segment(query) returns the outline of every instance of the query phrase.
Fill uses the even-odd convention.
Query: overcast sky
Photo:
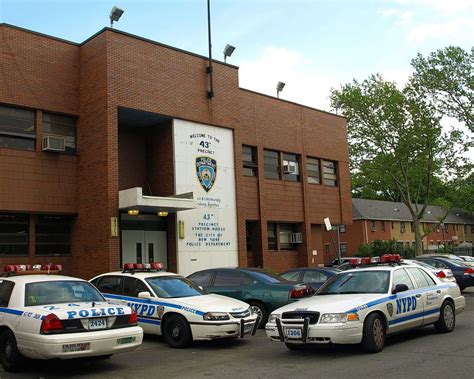
[[[223,59],[222,52],[227,42],[237,47],[228,62],[239,66],[240,86],[270,95],[276,95],[276,82],[286,82],[281,98],[330,111],[328,98],[331,87],[337,87],[355,78],[362,80],[372,73],[380,73],[387,79],[403,83],[411,71],[410,60],[419,52],[425,54],[452,44],[470,50],[474,42],[474,0],[232,0],[211,0],[213,58]],[[207,0],[0,0],[0,21],[76,42],[81,42],[109,24],[108,16],[113,4],[122,7],[125,12],[115,28],[202,55],[207,55]]]

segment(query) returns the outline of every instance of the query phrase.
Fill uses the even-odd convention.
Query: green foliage
[[[360,245],[357,252],[355,253],[354,254],[355,257],[370,257],[372,256],[372,252],[370,244],[364,243]]]
[[[389,241],[374,240],[371,244],[364,243],[360,245],[358,251],[353,256],[360,257],[368,257],[381,256],[385,254],[400,254],[402,258],[412,258],[416,255],[414,249],[410,248],[406,248],[399,244],[393,239]]]

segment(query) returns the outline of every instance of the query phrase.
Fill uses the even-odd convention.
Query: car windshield
[[[100,301],[106,301],[97,289],[89,283],[84,281],[45,281],[41,282],[29,283],[25,285],[25,306],[34,306],[54,304]]]
[[[162,276],[158,277],[145,278],[146,282],[150,285],[157,296],[161,298],[176,298],[198,296],[205,294],[206,293],[189,280],[185,278],[177,276]]]
[[[257,271],[248,271],[251,275],[267,283],[278,283],[287,282],[285,279],[279,276],[270,273]]]
[[[355,271],[353,272],[349,272],[341,273],[332,277],[321,287],[317,293],[317,295],[343,294],[355,294],[378,293],[388,293],[390,273],[389,271]]]
[[[457,261],[459,260],[447,259],[443,259],[442,262],[448,263],[455,267],[462,268],[468,267],[468,266],[464,264],[462,260]]]

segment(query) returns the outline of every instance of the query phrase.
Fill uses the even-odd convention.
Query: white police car
[[[345,271],[329,279],[320,289],[315,296],[281,307],[272,313],[266,326],[266,333],[271,340],[285,342],[289,349],[297,349],[303,344],[361,344],[367,352],[379,352],[384,348],[386,336],[398,332],[417,327],[433,324],[438,332],[452,332],[455,326],[455,315],[465,309],[465,301],[456,283],[442,282],[435,276],[420,266],[401,266],[396,263],[401,258],[397,255],[387,255],[380,258],[380,263],[392,263],[388,265],[377,264],[371,267]]]
[[[115,353],[133,350],[142,343],[143,331],[137,324],[136,314],[127,306],[117,306],[107,303],[103,296],[88,282],[84,280],[60,275],[51,275],[50,266],[42,275],[39,266],[38,271],[30,271],[28,266],[6,266],[7,275],[0,278],[0,361],[5,371],[14,372],[20,370],[24,357],[39,359],[59,358],[64,359],[97,356],[109,356]],[[23,275],[12,275],[16,270],[21,270]]]
[[[91,281],[103,294],[107,300],[129,305],[137,312],[139,324],[143,329],[145,333],[163,335],[166,341],[171,347],[182,348],[187,346],[194,340],[207,340],[236,337],[243,337],[247,334],[255,334],[257,327],[257,315],[252,312],[247,303],[227,297],[214,294],[207,294],[188,279],[173,273],[159,271],[163,265],[151,263],[145,266],[140,264],[125,264],[123,271],[107,273],[95,277]]]

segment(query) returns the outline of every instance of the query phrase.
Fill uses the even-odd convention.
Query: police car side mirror
[[[150,293],[151,292],[145,291],[141,292],[139,292],[138,295],[139,298],[148,299],[152,297]]]
[[[394,294],[401,292],[407,291],[409,289],[407,285],[405,284],[397,284],[392,291],[393,295]]]

